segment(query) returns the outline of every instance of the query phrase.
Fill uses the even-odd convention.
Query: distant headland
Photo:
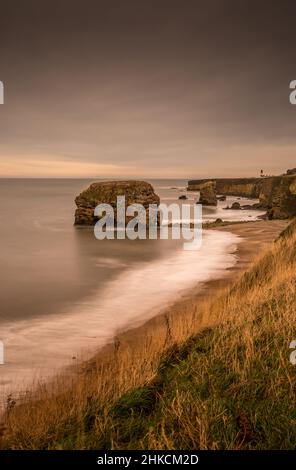
[[[201,191],[209,182],[213,183],[213,190],[216,195],[246,197],[259,199],[259,205],[256,207],[266,210],[268,219],[286,219],[296,215],[296,168],[288,170],[285,174],[277,176],[265,176],[249,178],[213,178],[194,180],[188,181],[187,191]]]

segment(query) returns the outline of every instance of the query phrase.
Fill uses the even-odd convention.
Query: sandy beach
[[[188,310],[190,317],[192,314],[192,307],[196,308],[198,315],[198,309],[201,304],[212,296],[230,287],[241,274],[248,269],[251,264],[268,249],[281,232],[290,222],[286,220],[278,220],[266,221],[263,220],[254,222],[246,222],[231,224],[210,229],[227,232],[237,235],[240,239],[240,243],[237,244],[237,249],[236,253],[237,261],[232,267],[227,269],[222,277],[200,284],[194,288],[187,291],[183,298],[173,303],[168,307],[163,309],[160,314],[152,318],[139,327],[130,329],[126,331],[119,331],[113,343],[107,345],[98,352],[95,361],[101,362],[115,350],[127,348],[134,350],[155,335],[157,330],[159,337],[163,336],[159,332],[163,331],[164,337],[166,334],[168,323],[173,320],[181,323],[186,321],[186,313]],[[92,360],[87,363],[92,364]]]
[[[163,281],[167,284],[160,284],[157,290],[151,285],[151,294],[142,305],[138,305],[139,297],[128,293],[131,282],[134,289],[141,287],[147,276],[153,281],[153,271],[158,265],[150,264],[141,271],[131,271],[131,277],[122,276],[122,280],[115,281],[114,288],[123,288],[127,297],[122,307],[108,295],[102,306],[106,318],[114,318],[111,329],[98,330],[97,301],[95,297],[92,303],[86,302],[84,313],[79,305],[71,314],[36,320],[10,327],[6,335],[14,346],[12,350],[15,354],[8,365],[6,375],[2,374],[2,390],[3,398],[15,390],[27,390],[31,382],[47,381],[64,370],[66,374],[73,372],[79,364],[90,364],[94,361],[100,361],[119,349],[131,349],[135,351],[145,343],[149,343],[153,337],[164,343],[159,348],[165,347],[170,327],[173,321],[175,331],[179,330],[186,337],[187,323],[192,321],[192,310],[196,311],[198,329],[203,327],[199,314],[200,304],[230,285],[273,241],[289,222],[276,220],[227,224],[219,227],[210,226],[210,231],[205,230],[205,241],[211,233],[211,244],[204,247],[204,255],[195,259],[193,254],[183,259],[181,264],[174,262],[172,269],[188,270],[187,262],[198,263],[197,270],[190,272],[190,280],[185,279],[184,286],[178,284],[178,291],[172,291],[176,285],[175,276],[170,283],[165,278],[170,275],[170,266],[163,271]],[[213,238],[216,232],[230,238],[229,253],[225,259],[224,251],[215,248],[215,239],[219,247],[221,237]],[[31,362],[27,366],[21,359],[25,351]],[[13,379],[17,370],[18,382]],[[109,290],[112,298],[113,283]],[[158,277],[160,280],[162,271],[158,271]],[[208,270],[208,275],[204,274],[203,269]],[[162,289],[166,291],[165,295],[160,293]],[[122,309],[126,303],[127,312]]]
[[[80,180],[31,180],[3,181],[0,188],[2,215],[7,222],[1,226],[1,237],[7,248],[2,258],[1,286],[0,338],[5,346],[5,363],[2,367],[0,380],[1,392],[4,397],[13,390],[30,390],[32,382],[47,381],[66,368],[91,357],[116,336],[116,345],[122,332],[129,331],[146,331],[144,325],[156,316],[155,324],[161,323],[162,313],[167,312],[179,319],[181,329],[186,323],[186,305],[182,302],[193,302],[195,297],[208,292],[211,286],[215,290],[230,280],[231,276],[250,261],[252,252],[256,253],[264,242],[272,239],[283,223],[270,223],[253,222],[263,212],[256,210],[224,210],[239,199],[230,195],[226,200],[217,202],[217,206],[203,208],[203,221],[209,224],[209,230],[204,230],[201,249],[190,252],[183,249],[183,240],[96,240],[92,227],[73,227],[74,203],[75,196],[91,182]],[[167,204],[175,203],[183,205],[179,197],[185,195],[187,180],[150,180],[161,201]],[[198,197],[196,191],[187,191],[187,204],[194,206]],[[218,228],[211,222],[221,217],[227,223]],[[22,197],[22,213],[15,219],[14,214],[18,206]],[[239,198],[241,204],[250,204],[252,200]],[[53,199],[61,209],[57,212]],[[236,223],[240,220],[249,221],[244,224]],[[248,244],[243,241],[244,237],[248,238]]]

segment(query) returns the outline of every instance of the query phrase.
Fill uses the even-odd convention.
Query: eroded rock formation
[[[216,182],[216,191],[220,194],[232,196],[238,196],[259,199],[259,204],[253,208],[267,210],[267,217],[271,219],[285,219],[291,217],[296,216],[296,175],[294,169],[288,170],[285,175],[260,178],[232,178],[208,180],[193,180],[188,182],[188,190],[198,191],[204,184]]]
[[[219,178],[217,179],[209,179],[193,180],[189,181],[187,189],[189,190],[195,191],[199,190],[200,186],[205,183],[211,181],[216,183],[216,189],[217,193],[222,195],[237,196],[255,198],[259,197],[260,190],[263,179],[261,178]]]
[[[259,198],[261,206],[267,209],[267,216],[271,219],[285,219],[296,215],[296,175],[286,176],[282,176],[266,178],[264,179],[260,193]]]
[[[98,219],[98,218],[94,216],[94,210],[97,205],[104,203],[109,204],[113,207],[115,220],[116,222],[117,206],[117,196],[125,196],[125,202],[126,206],[133,204],[141,204],[145,207],[147,216],[148,219],[148,210],[149,204],[159,204],[160,200],[158,195],[155,193],[151,184],[144,181],[108,181],[93,183],[85,190],[80,193],[75,200],[77,207],[75,214],[75,225],[94,225]]]
[[[208,181],[199,185],[200,196],[199,203],[206,206],[215,206],[217,205],[217,201],[216,184],[214,181]]]

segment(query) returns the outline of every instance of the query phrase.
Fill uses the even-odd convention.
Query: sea
[[[4,352],[4,364],[0,364],[0,395],[4,396],[16,390],[26,389],[33,381],[46,380],[78,357],[85,357],[92,354],[111,340],[118,332],[141,325],[194,287],[202,286],[207,280],[223,277],[237,261],[236,251],[239,240],[236,235],[224,231],[204,230],[201,248],[196,251],[183,250],[183,240],[116,240],[96,240],[92,227],[74,227],[75,197],[94,180],[82,179],[0,179],[0,210],[1,218],[0,233],[1,255],[0,286],[0,339]],[[179,179],[145,179],[151,183],[162,202],[169,204],[173,202],[195,204],[198,200],[199,192],[186,192],[187,180]],[[207,207],[203,209],[203,221],[213,221],[218,218],[225,220],[254,220],[263,213],[252,210],[248,211],[224,210],[238,198],[228,196],[226,202],[219,201],[217,207]],[[178,200],[182,194],[189,198],[185,201]],[[242,198],[241,203],[255,203]]]

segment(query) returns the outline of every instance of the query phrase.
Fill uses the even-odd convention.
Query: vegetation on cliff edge
[[[97,361],[87,364],[78,376],[72,379],[71,387],[60,377],[51,389],[40,387],[38,398],[8,410],[3,429],[2,447],[16,449],[130,449],[134,448],[149,449],[295,449],[296,437],[296,366],[289,361],[289,343],[296,338],[296,228],[294,222],[265,254],[229,289],[198,305],[193,301],[182,311],[173,312],[153,335],[133,348],[128,345],[118,345],[104,362]]]

